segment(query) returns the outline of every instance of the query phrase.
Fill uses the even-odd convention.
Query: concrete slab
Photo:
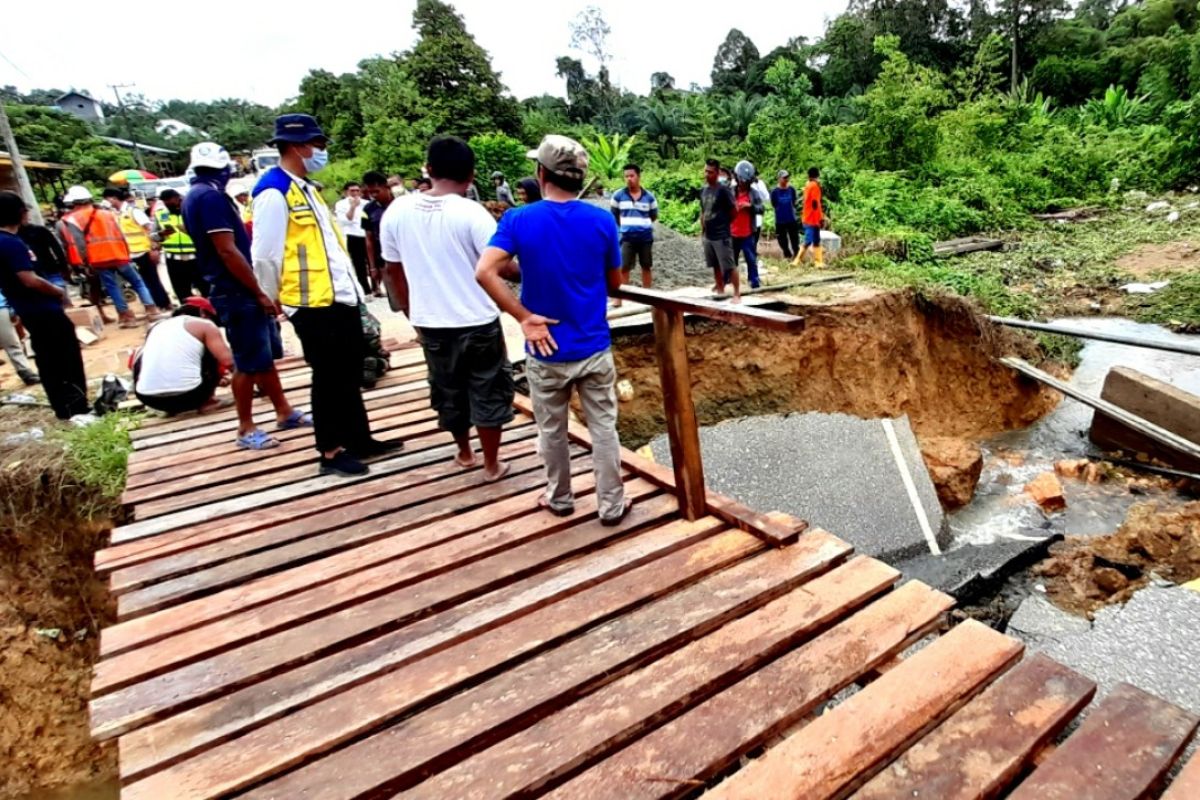
[[[1200,657],[1200,594],[1176,586],[1166,587],[1153,585],[1139,591],[1123,606],[1106,607],[1097,612],[1090,630],[1038,647],[1051,657],[1093,678],[1105,690],[1119,682],[1125,681],[1193,712],[1200,713],[1200,682],[1196,678]]]
[[[961,604],[972,604],[995,594],[1009,577],[1031,566],[1044,558],[1050,546],[1063,538],[1061,534],[1045,529],[1027,529],[1021,539],[1003,539],[987,544],[967,544],[937,556],[927,553],[892,564],[908,579],[919,580],[954,597]]]
[[[1054,606],[1050,601],[1040,594],[1035,594],[1025,598],[1008,622],[1007,632],[1022,639],[1031,645],[1049,645],[1091,631],[1091,624],[1087,619],[1073,615]]]
[[[866,420],[846,415],[812,413],[741,418],[702,428],[700,434],[707,486],[760,511],[781,510],[830,531],[855,545],[857,551],[891,561],[931,552],[930,538],[939,550],[948,544],[944,517],[907,418],[892,420]],[[665,434],[650,443],[657,462],[669,465],[671,461]],[[912,502],[900,464],[908,474],[917,503]],[[923,514],[930,530],[927,536],[919,516]],[[895,448],[887,430],[893,429]]]

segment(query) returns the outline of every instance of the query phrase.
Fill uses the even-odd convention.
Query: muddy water
[[[974,501],[949,519],[956,544],[987,544],[1003,539],[1039,539],[1056,532],[1083,535],[1105,534],[1116,530],[1133,503],[1164,496],[1156,493],[1132,495],[1123,483],[1090,485],[1078,480],[1063,479],[1068,509],[1048,519],[1023,493],[1025,483],[1053,467],[1055,460],[1101,455],[1086,437],[1093,413],[1090,407],[1067,398],[1053,411],[1028,428],[996,436],[984,443],[985,467]],[[1069,383],[1097,397],[1110,367],[1126,366],[1172,384],[1185,391],[1200,394],[1200,357],[1124,345],[1086,340],[1079,365]],[[1085,330],[1124,335],[1135,335],[1159,341],[1196,342],[1196,337],[1177,334],[1155,325],[1143,324],[1120,318],[1083,318],[1056,320]]]

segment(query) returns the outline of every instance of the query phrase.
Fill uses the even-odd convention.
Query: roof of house
[[[95,103],[100,103],[96,99],[83,92],[73,91],[65,93],[57,98],[55,102],[60,102],[68,98],[76,97],[83,98]]]
[[[62,171],[70,168],[71,165],[54,162],[48,162],[26,159],[21,159],[26,168],[44,170]],[[12,162],[11,155],[5,151],[0,151],[0,166],[11,166]]]

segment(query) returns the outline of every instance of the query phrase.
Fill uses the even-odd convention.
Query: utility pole
[[[141,152],[132,132],[122,97],[119,90],[125,88],[132,88],[136,84],[123,84],[119,85],[109,85],[116,97],[118,107],[125,129],[127,135],[132,144],[136,162],[139,169],[145,170],[145,164]]]
[[[1020,18],[1020,0],[1011,0],[1013,13],[1012,18],[1011,43],[1011,89],[1015,93],[1017,89],[1019,76],[1018,70],[1019,58],[1018,40],[1019,36]]]
[[[10,157],[21,197],[29,209],[30,218],[33,223],[41,226],[44,222],[40,207],[25,169],[24,164],[8,119],[4,102],[0,99],[0,133]]]

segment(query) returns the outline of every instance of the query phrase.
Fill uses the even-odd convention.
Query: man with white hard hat
[[[79,185],[70,187],[63,201],[72,208],[59,222],[59,233],[66,247],[69,262],[73,267],[94,270],[99,276],[102,285],[119,313],[120,327],[135,327],[139,324],[133,311],[129,308],[118,280],[118,276],[133,288],[143,305],[148,320],[153,321],[162,317],[139,273],[132,265],[129,247],[114,211],[97,206],[89,189]]]
[[[193,237],[200,271],[210,288],[209,299],[224,323],[236,371],[231,382],[239,420],[236,443],[240,449],[261,450],[278,447],[279,441],[255,425],[252,410],[255,385],[273,404],[279,430],[311,425],[311,417],[293,408],[285,396],[274,361],[283,356],[274,300],[267,296],[257,281],[250,259],[250,241],[234,201],[226,192],[232,169],[229,153],[217,143],[202,142],[192,148],[190,166],[194,174],[182,208],[184,224]]]

